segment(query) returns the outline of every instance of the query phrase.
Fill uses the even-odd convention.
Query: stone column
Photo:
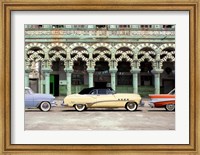
[[[50,93],[50,74],[51,73],[47,72],[45,74],[45,93],[48,94]]]
[[[89,77],[89,87],[94,87],[93,75],[95,71],[95,69],[93,68],[88,68],[87,70]]]
[[[39,93],[43,93],[43,80],[42,76],[43,78],[42,69],[42,62],[40,62],[39,65],[39,72],[38,76],[39,74],[38,79],[38,89],[39,87],[38,91],[39,89]]]
[[[110,69],[109,71],[111,74],[111,87],[115,92],[116,88],[116,75],[117,69],[115,68]]]
[[[155,70],[152,70],[153,75],[154,73],[154,82],[155,90],[155,94],[160,94],[160,75],[163,71],[163,69],[154,69]]]
[[[25,69],[25,87],[29,87],[29,74],[31,70],[29,69]]]
[[[38,93],[42,93],[41,90],[41,81],[39,77],[38,79]],[[39,76],[40,76],[40,75],[39,74]]]
[[[43,80],[41,78],[40,83],[40,93],[43,93]]]
[[[133,68],[131,69],[132,77],[132,81],[133,89],[133,93],[138,93],[138,74],[140,71],[140,69],[138,68]]]
[[[71,77],[73,70],[72,68],[67,68],[69,69],[65,69],[66,74],[67,86],[67,95],[70,95],[71,93]]]
[[[44,72],[45,80],[45,94],[50,94],[50,72],[53,71],[49,68],[43,68],[42,71]]]

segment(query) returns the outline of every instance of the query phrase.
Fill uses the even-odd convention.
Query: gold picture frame
[[[0,80],[1,80],[0,87],[0,97],[1,101],[0,106],[0,140],[1,138],[0,147],[0,154],[4,155],[27,154],[34,155],[32,154],[42,155],[53,154],[51,155],[71,154],[69,155],[78,154],[104,154],[133,155],[140,154],[151,155],[155,154],[164,155],[200,155],[200,135],[198,131],[200,131],[200,108],[199,81],[200,75],[199,71],[200,63],[199,65],[200,53],[199,55],[200,45],[199,39],[200,35],[199,22],[200,21],[199,17],[200,9],[199,10],[200,0],[173,0],[175,1],[167,0],[117,0],[119,1],[111,0],[95,0],[91,1],[87,0],[59,0],[61,1],[49,0],[2,0],[0,4],[1,6],[1,24],[0,60],[1,67]],[[151,144],[143,145],[121,145],[123,144],[115,145],[71,145],[37,145],[29,144],[25,145],[15,144],[11,144],[11,90],[11,64],[11,12],[16,10],[25,11],[37,10],[39,11],[43,10],[50,11],[55,11],[63,10],[61,11],[74,10],[78,11],[83,10],[115,10],[124,11],[128,10],[143,11],[189,11],[189,16],[190,32],[189,36],[190,44],[190,99],[189,97],[190,105],[189,118],[190,124],[189,129],[190,143],[187,145],[174,144],[164,145],[149,145]]]

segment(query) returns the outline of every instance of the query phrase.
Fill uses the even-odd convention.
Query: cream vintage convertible
[[[82,111],[87,109],[88,108],[120,108],[124,107],[128,110],[130,111],[134,111],[137,110],[138,105],[141,103],[141,97],[139,94],[127,93],[115,93],[110,87],[104,88],[97,88],[91,87],[93,88],[86,88],[79,92],[79,94],[74,94],[66,96],[62,104],[64,106],[74,107],[77,111]]]

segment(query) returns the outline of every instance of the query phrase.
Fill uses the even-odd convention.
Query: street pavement
[[[132,112],[128,111],[124,108],[117,108],[87,109],[86,111],[80,112],[77,111],[73,108],[60,106],[63,100],[62,98],[57,98],[57,107],[53,107],[49,112],[42,112],[38,109],[25,109],[25,130],[81,130],[85,131],[92,130],[130,130],[175,130],[175,112],[169,112],[162,108],[150,108],[148,104],[148,100],[144,98],[144,107],[138,107],[137,111]]]

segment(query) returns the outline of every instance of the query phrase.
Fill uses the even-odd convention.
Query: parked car
[[[56,106],[55,97],[53,95],[49,94],[44,94],[34,93],[31,88],[27,87],[25,87],[25,108],[38,108],[42,111],[46,112],[50,110],[52,108],[50,107]]]
[[[119,108],[124,107],[128,110],[131,111],[135,111],[140,103],[141,103],[141,98],[139,94],[127,93],[121,94],[123,93],[115,93],[110,87],[102,88],[97,88],[93,87],[91,88],[86,88],[79,92],[79,94],[75,94],[69,95],[65,97],[62,105],[73,107],[78,111],[82,111],[87,109],[88,108]]]
[[[151,100],[150,101],[149,105],[153,108],[153,107],[158,108],[163,108],[163,107],[168,111],[175,111],[175,89],[171,90],[168,94],[150,94],[149,96]]]

